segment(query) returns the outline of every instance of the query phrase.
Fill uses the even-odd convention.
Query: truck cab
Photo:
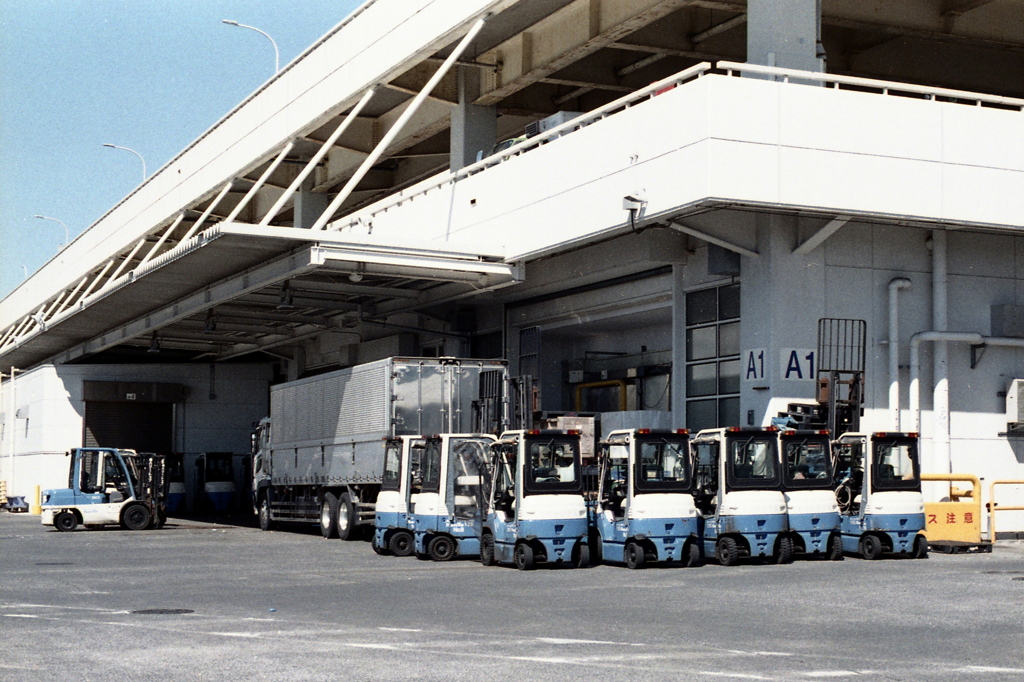
[[[461,556],[479,556],[481,523],[487,488],[485,484],[492,446],[497,439],[491,434],[444,434],[426,438],[423,451],[421,491],[412,500],[412,523],[415,535],[415,552],[418,557],[442,562]]]
[[[580,568],[589,566],[588,521],[582,474],[579,431],[574,430],[519,430],[505,432],[493,447],[490,493],[484,515],[480,545],[481,564],[513,563],[521,570],[532,570],[538,562],[569,563]]]
[[[61,531],[74,531],[79,524],[87,526],[120,525],[130,531],[162,526],[166,519],[166,475],[164,458],[159,455],[109,448],[78,448],[70,450],[69,488],[44,490],[41,495],[43,525],[54,526]]]
[[[693,496],[693,482],[688,430],[682,429],[674,431],[644,429],[614,430],[599,446],[599,483],[592,545],[595,563],[605,560],[624,563],[628,568],[637,569],[654,562],[683,562],[687,567],[700,564],[702,552],[698,515]]]
[[[411,511],[413,502],[423,486],[422,465],[425,440],[419,436],[401,436],[384,440],[384,467],[381,490],[378,494],[375,511],[375,528],[371,546],[377,553],[398,556],[410,556],[414,549],[413,523]]]
[[[728,427],[700,431],[690,442],[694,453],[698,489],[696,501],[704,521],[703,539],[705,555],[714,555],[722,565],[734,565],[743,557],[772,559],[781,564],[792,560],[792,540],[788,534],[786,501],[782,489],[782,476],[776,427],[752,428]]]
[[[870,560],[879,559],[885,552],[927,558],[928,544],[923,531],[925,526],[924,503],[921,486],[917,433],[876,432],[871,434],[849,433],[842,435],[834,444],[838,484],[835,493],[841,514],[841,529],[844,550]]]
[[[778,432],[778,444],[782,465],[782,486],[786,504],[789,531],[794,553],[824,556],[832,560],[841,560],[843,556],[839,509],[834,494],[834,467],[829,430],[807,430],[783,429]]]

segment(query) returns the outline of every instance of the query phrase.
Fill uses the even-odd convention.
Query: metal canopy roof
[[[521,280],[518,267],[500,262],[500,256],[414,246],[388,247],[367,238],[355,242],[350,236],[290,228],[269,228],[240,224],[221,224],[164,256],[150,268],[84,301],[81,306],[55,317],[4,354],[4,366],[29,366],[57,355],[64,362],[122,344],[191,350],[218,358],[248,353],[295,340],[300,335],[340,325],[339,315],[349,312],[362,320],[384,311],[403,311],[435,304],[441,299],[502,286]]]

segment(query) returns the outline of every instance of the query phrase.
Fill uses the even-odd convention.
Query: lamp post
[[[237,27],[249,29],[260,33],[270,41],[274,49],[275,57],[275,75],[279,70],[279,52],[277,44],[270,35],[258,28],[252,26],[241,24],[237,21],[224,19],[222,23]]]
[[[62,248],[68,244],[70,240],[69,235],[69,231],[67,225],[62,221],[58,219],[37,214],[33,216],[38,219],[47,220],[59,223],[63,226],[65,234],[65,240]]]
[[[140,160],[142,164],[142,180],[145,181],[147,176],[145,160],[139,152],[129,148],[104,142],[102,146],[110,148],[125,150],[135,154]]]

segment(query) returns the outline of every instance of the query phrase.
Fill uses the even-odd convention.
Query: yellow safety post
[[[921,474],[922,481],[946,481],[950,483],[948,502],[925,502],[925,534],[930,545],[938,549],[951,552],[961,548],[977,547],[988,550],[988,545],[981,540],[981,485],[979,477],[969,474]],[[966,482],[973,484],[969,491],[953,487],[952,482]]]
[[[34,488],[34,493],[30,507],[30,514],[35,515],[41,515],[41,487],[37,485]]]
[[[997,485],[1024,485],[1024,480],[1004,480],[1002,481],[992,481],[990,488],[989,519],[989,537],[991,542],[995,542],[996,534],[995,515],[996,511],[1024,511],[1024,506],[999,506],[996,501],[995,496],[995,489]]]

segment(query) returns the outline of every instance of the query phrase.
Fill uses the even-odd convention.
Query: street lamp
[[[123,150],[128,151],[136,155],[140,160],[142,164],[142,175],[143,183],[146,179],[147,175],[146,168],[146,164],[144,159],[140,153],[132,149],[125,147],[104,142],[102,146],[110,148],[119,149]]]
[[[279,52],[277,44],[269,34],[253,26],[245,25],[233,20],[224,19],[222,23],[242,28],[250,29],[259,33],[266,37],[271,43],[274,49],[275,55],[275,75],[279,70]]]
[[[69,235],[69,231],[67,225],[62,221],[58,219],[37,214],[33,216],[38,219],[47,220],[59,223],[63,226],[65,234],[65,238],[64,247],[70,242]]]

